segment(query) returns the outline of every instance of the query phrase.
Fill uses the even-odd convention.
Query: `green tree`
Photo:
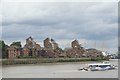
[[[120,45],[118,48],[118,59],[120,59]]]
[[[2,55],[2,58],[7,58],[7,45],[3,42],[5,41],[0,40],[0,55]]]
[[[21,46],[21,42],[14,42],[9,46],[16,46],[17,48],[21,48],[22,44]]]
[[[2,41],[0,39],[0,51],[2,48]]]
[[[0,59],[2,55],[2,41],[0,39]]]
[[[120,59],[120,53],[118,53],[118,59]]]

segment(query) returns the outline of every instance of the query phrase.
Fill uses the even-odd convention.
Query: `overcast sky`
[[[50,2],[7,2],[2,4],[2,39],[5,40],[6,44],[10,44],[14,41],[21,41],[23,46],[25,43],[25,39],[29,37],[30,36],[32,36],[36,42],[43,46],[43,40],[47,37],[53,38],[59,45],[60,48],[70,47],[70,43],[75,39],[76,39],[81,43],[83,47],[88,48],[98,48],[96,49],[106,50],[111,53],[117,52],[118,36],[118,22],[117,18],[118,10],[118,3],[110,2],[58,2],[60,3]]]

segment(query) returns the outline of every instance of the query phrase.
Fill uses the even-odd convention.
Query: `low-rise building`
[[[15,59],[19,57],[20,55],[20,51],[21,53],[20,49],[16,48],[16,46],[10,46],[8,49],[8,58],[11,59]]]
[[[24,47],[23,46],[23,51],[22,49],[23,56],[31,56],[35,57],[39,55],[41,48],[41,46],[34,41],[33,42],[33,38],[31,37],[30,37],[26,39],[26,43]]]
[[[86,53],[87,57],[95,57],[93,58],[102,57],[103,56],[102,51],[92,48],[88,49],[86,49],[85,55]]]
[[[69,48],[64,49],[66,50],[62,50],[55,41],[55,40],[48,38],[47,37],[44,41],[44,47],[42,47],[34,41],[32,37],[28,37],[26,40],[26,43],[22,49],[19,48],[13,45],[11,45],[8,49],[8,58],[10,59],[14,59],[19,57],[20,56],[27,57],[31,56],[29,57],[36,57],[51,58],[63,57],[76,58],[84,58],[82,57],[89,58],[93,58],[93,57],[95,58],[103,56],[103,54],[100,50],[92,49],[94,48],[86,49],[83,47],[81,45],[77,40],[75,40],[71,42],[71,47]]]

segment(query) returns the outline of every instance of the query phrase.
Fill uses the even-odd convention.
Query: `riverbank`
[[[72,62],[80,62],[93,61],[103,61],[103,59],[97,59],[83,58],[37,58],[33,59],[3,59],[2,61],[2,65],[9,65],[22,64],[34,64],[47,63],[59,63]]]

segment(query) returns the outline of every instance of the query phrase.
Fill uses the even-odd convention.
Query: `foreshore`
[[[93,59],[95,60],[88,58],[35,58],[33,59],[3,59],[2,61],[2,65],[10,65],[23,64],[34,64],[47,63],[57,63],[70,62],[81,62],[94,61],[102,61],[106,59]]]

